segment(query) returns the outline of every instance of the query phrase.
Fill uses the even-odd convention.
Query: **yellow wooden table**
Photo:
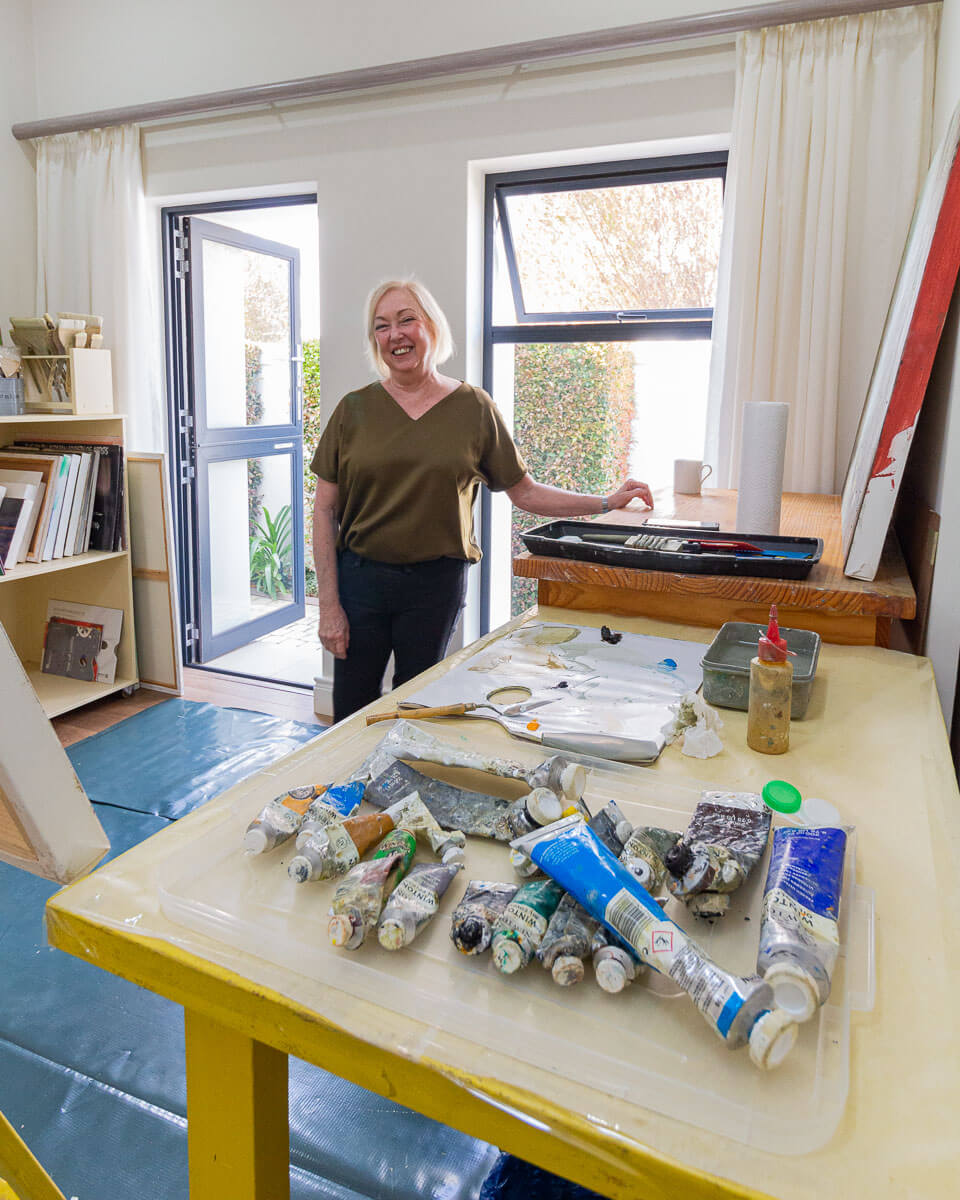
[[[838,1130],[823,1149],[791,1158],[764,1152],[657,1113],[630,1098],[618,1099],[391,1011],[389,995],[376,1005],[178,927],[160,912],[157,884],[164,868],[223,817],[229,792],[55,896],[46,908],[50,943],[168,997],[185,1007],[191,1196],[199,1200],[281,1200],[288,1188],[287,1054],[297,1056],[601,1192],[625,1200],[694,1200],[771,1195],[787,1200],[956,1196],[960,1154],[956,1115],[960,1108],[960,895],[960,802],[929,661],[871,647],[824,645],[808,717],[793,724],[791,748],[772,772],[793,779],[806,794],[829,798],[858,828],[858,879],[876,890],[876,1003],[872,1012],[851,1014],[849,1099]],[[670,746],[652,770],[668,782],[758,789],[771,774],[771,761],[745,748],[745,714],[724,711],[724,753],[709,761],[688,760]],[[320,776],[323,754],[357,729],[360,715],[295,753]],[[636,618],[615,622],[622,629],[704,641],[706,631]],[[547,609],[541,617],[599,625],[610,617]],[[473,646],[432,670],[438,673],[475,650]]]

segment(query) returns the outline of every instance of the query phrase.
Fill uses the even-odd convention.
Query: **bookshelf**
[[[0,578],[0,621],[25,669],[47,717],[54,717],[110,694],[134,689],[138,683],[134,621],[131,558],[128,549],[114,552],[92,551],[38,563],[24,562]],[[124,615],[115,678],[111,684],[84,681],[40,672],[41,662],[48,599],[94,604],[122,610]],[[0,447],[19,441],[68,442],[77,437],[118,436],[124,438],[123,416],[115,415],[26,414],[0,417]],[[129,548],[129,522],[126,500],[124,504],[125,542]]]

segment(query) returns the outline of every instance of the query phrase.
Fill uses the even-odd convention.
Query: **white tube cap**
[[[243,849],[247,854],[254,855],[266,852],[273,844],[262,825],[256,825],[246,831],[243,840]]]
[[[301,883],[309,881],[313,876],[313,866],[310,859],[303,855],[296,855],[290,861],[288,865],[288,876],[296,882]]]
[[[778,1008],[763,1013],[754,1024],[749,1035],[749,1053],[751,1059],[757,1067],[766,1070],[772,1069],[780,1065],[789,1053],[796,1041],[798,1029],[792,1017]]]
[[[398,950],[409,944],[414,940],[416,933],[416,921],[411,913],[402,912],[382,922],[378,928],[378,939],[381,946],[390,951]]]
[[[523,952],[519,944],[511,938],[494,938],[492,949],[492,956],[494,965],[499,972],[506,974],[513,974],[523,966]]]
[[[353,949],[359,946],[363,939],[363,926],[356,927],[347,912],[331,916],[328,925],[328,931],[330,939],[332,945],[349,949]]]
[[[764,979],[773,989],[777,1007],[787,1013],[794,1021],[805,1022],[815,1014],[819,1004],[819,994],[813,979],[808,972],[798,964],[783,961],[774,963],[764,974]]]
[[[538,825],[543,826],[561,819],[563,809],[560,800],[553,791],[548,788],[535,788],[526,798],[526,807],[530,816]]]
[[[565,799],[569,802],[577,802],[583,794],[586,784],[586,771],[582,764],[576,763],[570,763],[562,771],[560,777],[560,786]]]
[[[582,981],[584,974],[584,967],[581,959],[572,955],[562,955],[557,957],[552,968],[552,978],[560,986],[571,986]]]

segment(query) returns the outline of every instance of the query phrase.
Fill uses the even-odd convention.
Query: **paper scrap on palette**
[[[659,753],[666,741],[664,731],[673,719],[672,705],[702,683],[701,659],[705,648],[699,643],[625,633],[615,645],[602,640],[600,628],[552,623],[528,623],[481,648],[476,654],[409,697],[414,702],[429,705],[488,701],[502,706],[527,699],[540,704],[528,714],[544,731],[611,734],[656,743]]]

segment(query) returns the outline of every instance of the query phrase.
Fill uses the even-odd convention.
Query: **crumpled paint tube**
[[[389,896],[378,921],[378,940],[385,949],[398,950],[410,944],[421,930],[438,912],[441,900],[453,879],[461,869],[461,863],[422,863],[414,866],[406,877],[400,881]]]
[[[494,965],[501,973],[512,974],[526,966],[541,943],[551,918],[562,898],[564,889],[550,878],[531,880],[522,885],[495,923],[491,947]]]
[[[352,868],[338,886],[331,905],[328,931],[332,945],[352,950],[358,948],[376,926],[386,898],[394,887],[409,872],[416,850],[416,839],[410,831],[397,829],[388,834],[381,842],[371,859]]]
[[[680,839],[681,835],[677,832],[653,826],[636,826],[624,846],[620,861],[632,871],[647,890],[653,894],[662,886],[666,873],[665,856]]]
[[[333,823],[311,835],[288,864],[288,875],[298,883],[329,878],[347,873],[368,849],[395,827],[392,819],[387,813],[367,813]]]
[[[250,855],[261,854],[286,841],[297,833],[311,804],[326,791],[326,785],[307,785],[291,789],[270,801],[247,827],[243,840],[243,850]]]
[[[551,971],[554,981],[561,986],[570,986],[581,981],[584,975],[583,961],[594,953],[594,940],[602,927],[597,919],[589,915],[574,897],[567,893],[551,918],[542,942],[536,953],[537,958],[545,968]],[[611,801],[594,815],[588,823],[603,844],[614,854],[619,854],[632,828],[615,802]],[[619,990],[637,973],[633,969],[617,986],[606,990]],[[511,859],[516,854],[540,870],[521,850],[511,850]],[[603,980],[611,973],[601,969],[597,980],[604,986]],[[627,951],[617,947],[617,952],[629,960]]]
[[[468,790],[428,777],[401,761],[393,761],[387,768],[373,779],[366,787],[365,798],[376,807],[385,808],[412,792],[417,792],[442,829],[459,830],[468,835],[507,840],[514,835],[506,822],[505,816],[511,802],[501,798]]]
[[[574,816],[518,839],[517,844],[581,902],[588,912],[625,940],[647,965],[673,979],[692,999],[703,1016],[730,1049],[749,1043],[751,1060],[763,1069],[778,1065],[795,1043],[797,1028],[791,1017],[774,1007],[772,988],[758,977],[742,978],[722,969],[666,914],[632,874],[610,853],[580,818]]]
[[[704,793],[681,840],[666,853],[664,860],[668,871],[667,884],[672,894],[685,900],[703,892],[726,894],[733,892],[741,885],[763,854],[769,837],[771,813],[757,793],[712,791]],[[726,909],[726,902],[714,902],[710,915],[720,915]]]
[[[442,829],[424,803],[417,791],[412,791],[385,810],[396,826],[425,836],[433,852],[441,856],[444,862],[462,861],[466,839],[462,831]]]
[[[452,914],[451,927],[451,938],[459,951],[468,955],[475,955],[483,952],[490,946],[494,924],[518,890],[518,885],[496,881],[471,880],[468,884],[464,896]]]
[[[647,969],[631,950],[614,934],[601,924],[590,945],[596,983],[608,994],[617,994],[642,974]]]
[[[323,794],[312,801],[306,813],[297,836],[296,844],[298,848],[313,834],[329,825],[354,815],[362,802],[364,793],[364,784],[357,782],[329,786]]]
[[[436,737],[416,721],[398,721],[361,765],[352,777],[366,783],[380,776],[395,760],[402,759],[435,763],[439,765],[468,768],[526,782],[531,788],[545,785],[556,791],[560,788],[567,803],[579,803],[585,786],[585,771],[581,764],[575,763],[566,756],[556,755],[532,767],[513,760],[477,752],[444,742]]]
[[[776,828],[762,905],[758,971],[773,988],[777,1004],[800,1021],[809,1020],[828,997],[839,948],[838,919],[847,835],[843,829],[824,827]]]

